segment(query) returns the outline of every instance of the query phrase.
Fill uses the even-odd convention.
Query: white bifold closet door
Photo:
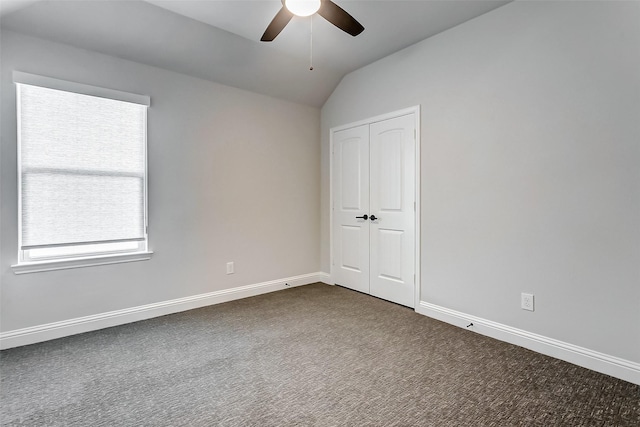
[[[336,284],[414,308],[415,290],[415,142],[415,120],[414,113],[402,116],[333,132],[332,205],[333,278]]]

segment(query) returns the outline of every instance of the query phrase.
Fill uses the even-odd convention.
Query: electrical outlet
[[[226,265],[226,274],[233,274],[234,272],[234,262],[228,262]]]
[[[521,293],[521,308],[525,310],[532,311],[534,311],[534,296],[533,294],[525,293]]]

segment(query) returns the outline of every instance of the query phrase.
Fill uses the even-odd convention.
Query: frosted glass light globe
[[[295,15],[299,16],[304,17],[312,15],[318,11],[321,5],[321,0],[285,0],[285,5],[288,10]]]

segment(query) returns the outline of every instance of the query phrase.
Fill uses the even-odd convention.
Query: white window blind
[[[14,78],[17,84],[20,185],[21,250],[27,249],[114,242],[146,240],[146,116],[147,104],[136,103],[135,97],[146,98],[132,94],[135,102],[121,100],[123,96],[105,97],[109,90],[97,88],[99,97],[89,94],[91,87],[25,74],[26,78]],[[67,91],[76,86],[78,91]],[[112,91],[116,96],[124,93]]]

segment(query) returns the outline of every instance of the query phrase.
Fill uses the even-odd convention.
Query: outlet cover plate
[[[521,307],[523,310],[534,311],[534,295],[529,293],[521,293]]]

